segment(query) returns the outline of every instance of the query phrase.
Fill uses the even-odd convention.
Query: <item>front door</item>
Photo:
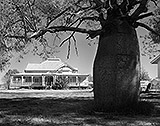
[[[46,76],[45,78],[45,82],[46,86],[52,86],[53,82],[53,77],[51,76]]]

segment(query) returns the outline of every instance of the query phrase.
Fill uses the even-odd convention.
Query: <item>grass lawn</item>
[[[0,126],[71,126],[75,125],[80,126],[160,126],[160,94],[142,94],[141,100],[142,109],[143,111],[137,114],[132,113],[128,114],[122,114],[114,112],[112,113],[103,113],[94,111],[93,93],[88,90],[0,90]],[[148,101],[154,104],[156,108],[153,108],[151,112],[145,114],[146,101]]]

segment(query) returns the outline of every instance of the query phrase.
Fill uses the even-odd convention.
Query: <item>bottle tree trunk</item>
[[[94,63],[93,73],[94,93],[95,104],[97,108],[101,111],[113,111],[119,109],[123,109],[123,108],[131,105],[135,105],[137,103],[139,95],[139,89],[140,85],[139,81],[140,65],[140,58],[139,45],[136,32],[134,28],[129,25],[127,21],[115,20],[116,21],[108,22],[106,25],[104,29],[104,33],[100,36],[99,41],[97,52]]]

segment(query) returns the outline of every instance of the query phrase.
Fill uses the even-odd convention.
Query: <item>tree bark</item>
[[[107,23],[104,29],[105,32],[100,36],[99,41],[97,52],[94,63],[93,74],[94,92],[95,106],[101,111],[112,111],[121,109],[125,107],[134,105],[138,102],[139,92],[140,82],[139,84],[140,68],[140,58],[139,45],[136,32],[134,28],[129,25],[127,21],[115,20]]]

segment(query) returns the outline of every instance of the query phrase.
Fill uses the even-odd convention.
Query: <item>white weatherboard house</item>
[[[156,56],[151,62],[151,64],[157,64],[158,65],[157,68],[158,73],[158,77],[154,79],[150,82],[152,83],[152,88],[156,89],[160,89],[160,54]]]
[[[151,62],[151,64],[157,64],[158,66],[158,78],[160,78],[160,54],[154,58]]]
[[[28,88],[37,87],[41,87],[43,88],[48,87],[52,87],[56,83],[58,78],[64,78],[68,80],[67,83],[67,85],[71,87],[71,86],[76,87],[80,87],[83,82],[89,75],[87,74],[82,74],[78,73],[78,69],[74,68],[61,60],[60,58],[48,58],[47,60],[42,62],[43,63],[37,64],[29,63],[23,73],[18,73],[11,76],[11,80],[10,87],[30,87]],[[83,85],[84,87],[84,84]]]

